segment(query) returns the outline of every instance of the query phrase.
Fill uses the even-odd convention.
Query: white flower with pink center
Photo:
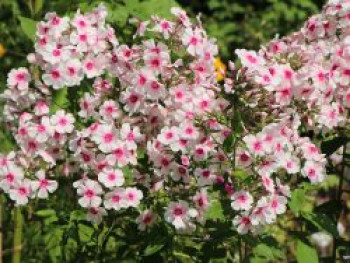
[[[120,98],[120,102],[124,104],[124,110],[130,113],[131,114],[137,112],[143,107],[144,101],[144,96],[139,92],[135,89],[131,88],[128,88],[127,90],[122,93]]]
[[[88,220],[96,224],[100,224],[102,222],[103,218],[103,217],[107,215],[107,211],[102,207],[90,207],[89,209],[88,207],[87,220]]]
[[[157,217],[157,215],[151,210],[147,209],[143,211],[142,211],[138,217],[137,216],[136,222],[138,225],[138,229],[141,231],[145,231],[145,230],[153,225]]]
[[[287,208],[286,206],[288,201],[286,197],[284,196],[276,195],[272,195],[269,199],[269,206],[272,211],[276,214],[281,214],[285,213],[285,212]]]
[[[247,146],[249,151],[254,155],[258,155],[259,156],[263,155],[265,151],[264,147],[264,143],[262,139],[258,136],[250,135],[248,135],[243,138],[243,140]]]
[[[83,118],[88,118],[94,115],[95,113],[95,108],[97,104],[98,101],[97,98],[93,96],[89,93],[85,93],[83,97],[80,100],[80,104],[79,102],[80,107],[80,111],[78,113],[79,116]]]
[[[194,30],[190,28],[186,28],[182,37],[182,43],[187,46],[187,50],[190,55],[195,56],[202,53],[203,45],[203,38],[201,32],[198,28],[194,29]]]
[[[202,212],[207,210],[210,206],[210,204],[211,204],[206,190],[205,189],[201,189],[201,190],[197,192],[193,198],[194,203],[195,203],[198,210],[202,211]]]
[[[238,211],[239,210],[249,210],[251,207],[253,203],[253,198],[249,192],[242,190],[241,191],[234,193],[231,197],[232,203],[231,201],[231,206],[234,210]]]
[[[177,127],[163,127],[161,131],[157,138],[158,141],[165,145],[169,145],[176,142],[179,138],[179,131]]]
[[[112,100],[106,100],[100,107],[99,114],[106,120],[111,120],[119,118],[121,115],[121,113],[118,106],[116,102]]]
[[[140,132],[139,126],[138,128],[137,126],[131,127],[129,123],[124,123],[121,128],[120,131],[120,135],[121,139],[125,141],[126,143],[127,148],[130,150],[136,150],[137,148],[137,144],[135,143],[142,141],[144,138],[144,134],[143,136]]]
[[[98,174],[98,180],[104,185],[109,188],[115,187],[119,187],[123,185],[125,181],[124,176],[122,171],[118,169],[111,169],[107,168],[102,171],[102,172]]]
[[[300,172],[300,160],[296,157],[289,154],[285,154],[287,155],[282,155],[279,160],[279,165],[287,171],[287,173],[292,174],[294,174]]]
[[[166,221],[174,225],[175,229],[179,230],[180,231],[190,231],[195,229],[195,225],[190,221],[198,215],[198,212],[194,209],[189,207],[187,202],[181,200],[178,202],[170,202],[168,206],[164,216]]]
[[[81,62],[77,59],[72,59],[68,61],[62,66],[64,74],[65,74],[65,81],[67,86],[69,87],[76,86],[80,84],[84,76]]]
[[[128,207],[133,207],[135,208],[139,206],[140,202],[143,198],[143,194],[141,190],[140,190],[135,187],[129,187],[125,189],[125,197],[126,203]]]
[[[237,215],[233,220],[233,224],[236,228],[237,226],[237,232],[240,234],[246,234],[251,230],[253,225],[252,226],[252,221],[250,217],[248,212],[246,212],[241,215]]]
[[[118,188],[110,192],[108,192],[105,196],[104,203],[104,207],[109,210],[112,209],[116,210],[117,211],[128,206],[125,195],[125,189],[119,188]]]
[[[167,90],[165,89],[163,84],[155,80],[151,80],[146,86],[146,94],[149,99],[154,100],[161,99],[165,97],[167,93]]]
[[[74,128],[74,124],[75,120],[72,114],[70,113],[65,113],[65,111],[63,110],[59,110],[52,116],[51,117],[51,123],[57,133],[61,134],[70,133],[72,132]]]
[[[168,39],[169,38],[169,34],[173,32],[174,28],[174,23],[170,21],[162,19],[162,20],[156,22],[156,26],[152,29],[155,31],[160,32],[164,35],[164,39]]]
[[[250,156],[249,152],[242,149],[243,148],[238,148],[236,151],[236,165],[239,167],[245,168],[251,165],[252,161],[252,157]]]
[[[24,174],[23,169],[19,167],[12,164],[6,166],[1,168],[0,173],[0,188],[5,192],[7,192],[12,188],[24,178]]]
[[[68,60],[69,56],[69,50],[61,48],[59,45],[53,44],[47,44],[45,48],[42,53],[43,57],[43,59],[53,65],[56,64],[61,63],[64,61]]]
[[[331,129],[337,126],[338,126],[338,124],[344,120],[344,118],[340,112],[340,105],[336,103],[332,103],[331,105],[322,105],[321,108],[320,113],[318,118],[318,122],[328,128]]]
[[[120,167],[122,167],[129,163],[130,154],[129,150],[127,148],[126,143],[120,140],[117,140],[115,143],[113,149],[112,147],[110,153],[107,157],[107,160],[109,165],[113,166],[116,164]]]
[[[243,66],[254,69],[259,69],[259,66],[262,66],[265,62],[265,60],[254,51],[248,51],[244,49],[237,49],[235,52],[239,58]]]
[[[117,144],[117,134],[113,126],[105,124],[105,125],[100,126],[94,134],[92,138],[94,142],[98,144],[98,148],[103,152],[105,153],[109,153],[113,151],[116,148]]]
[[[66,75],[62,67],[56,65],[51,67],[50,67],[45,71],[47,72],[42,75],[42,78],[45,84],[49,86],[52,86],[53,89],[59,89],[63,88],[66,84]]]
[[[208,169],[196,168],[194,172],[195,175],[197,179],[198,185],[201,186],[212,185],[214,182],[216,178],[216,175],[211,172],[210,169]]]
[[[197,129],[193,124],[189,123],[182,123],[179,128],[179,132],[178,132],[181,138],[189,140],[195,140],[199,137],[199,133]]]
[[[46,116],[42,117],[42,118],[40,123],[36,124],[32,127],[31,126],[28,132],[29,135],[34,138],[39,142],[41,143],[46,141],[53,135],[54,131],[54,127],[51,125],[50,118]]]
[[[9,190],[9,196],[11,200],[15,201],[16,205],[24,205],[28,203],[30,195],[31,195],[31,181],[27,179],[24,179],[24,180],[17,182],[14,186],[14,187]]]
[[[98,182],[88,179],[78,186],[77,190],[77,194],[81,196],[78,201],[78,202],[81,206],[85,208],[92,207],[99,207],[102,202],[102,200],[100,196],[103,192],[102,188],[98,183]]]
[[[49,193],[53,193],[57,189],[58,185],[57,181],[51,180],[46,179],[44,170],[40,170],[35,174],[37,178],[37,180],[31,181],[31,186],[32,190],[38,198],[44,199],[48,198]]]
[[[313,161],[306,161],[302,169],[302,175],[308,178],[311,182],[312,183],[318,183],[323,181],[325,177],[324,169],[323,169],[322,165],[319,164]]]
[[[20,68],[16,69],[13,69],[9,72],[7,80],[7,85],[10,87],[14,87],[20,90],[24,90],[28,89],[29,82],[31,81],[31,77],[28,71],[28,69],[24,68]]]

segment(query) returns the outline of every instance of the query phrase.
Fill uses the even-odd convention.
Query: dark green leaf
[[[349,141],[349,138],[345,137],[334,137],[336,138],[329,139],[321,143],[321,151],[328,156],[332,154],[346,143]]]

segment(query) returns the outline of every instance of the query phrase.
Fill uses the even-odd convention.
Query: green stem
[[[238,240],[238,245],[239,259],[239,263],[242,263],[243,262],[242,247],[242,241],[240,236]]]
[[[13,253],[13,263],[20,263],[21,261],[22,238],[23,222],[23,218],[21,210],[19,207],[16,207],[14,211],[14,234]]]

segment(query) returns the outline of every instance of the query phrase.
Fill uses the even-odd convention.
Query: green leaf
[[[21,27],[26,36],[34,42],[35,41],[36,27],[37,22],[29,18],[24,17],[20,16],[18,17],[20,21]]]
[[[35,14],[37,14],[42,10],[43,6],[43,0],[35,0],[34,10]]]
[[[150,244],[152,245],[148,245],[144,251],[144,256],[149,256],[154,254],[160,251],[165,245],[166,244]]]
[[[224,218],[223,209],[221,203],[218,199],[213,198],[212,201],[211,205],[207,211],[205,217],[208,219],[222,219]]]
[[[267,261],[275,262],[279,260],[276,259],[280,259],[283,258],[283,252],[279,249],[278,248],[273,246],[269,246],[266,244],[259,244],[253,249],[253,253],[256,257],[265,259],[265,263]]]
[[[52,96],[53,96],[51,108],[50,106],[50,113],[54,113],[58,110],[60,109],[64,109],[68,107],[69,103],[67,96],[68,92],[67,88],[61,88],[63,89],[55,90],[54,89]]]
[[[318,258],[316,250],[314,248],[299,240],[297,244],[296,254],[297,262],[300,263],[318,263]]]
[[[93,233],[94,233],[94,229],[93,228],[83,224],[79,224],[79,228],[78,226],[79,232],[79,237],[81,241],[86,243],[87,242],[91,241]]]
[[[306,200],[305,191],[301,189],[297,189],[293,191],[291,195],[291,199],[289,202],[289,206],[294,215],[298,216],[303,207],[303,204],[305,201]]]
[[[334,137],[336,138],[329,139],[321,143],[321,151],[328,156],[332,154],[341,147],[349,141],[349,138],[345,137]]]
[[[56,216],[56,211],[52,209],[43,209],[45,210],[40,210],[35,213],[37,216],[41,217],[45,217]]]

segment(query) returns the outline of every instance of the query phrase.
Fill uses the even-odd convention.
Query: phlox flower
[[[119,187],[123,185],[125,180],[122,171],[118,169],[114,169],[114,170],[107,168],[106,167],[103,171],[98,174],[98,180],[104,185],[109,188],[115,187]]]
[[[104,203],[104,207],[109,210],[110,209],[119,210],[128,206],[125,195],[125,190],[121,188],[117,188],[111,192],[108,192],[105,196]]]
[[[22,181],[24,177],[24,173],[22,168],[19,167],[12,164],[11,164],[4,166],[0,171],[0,188],[5,192],[7,192],[17,184]]]
[[[231,203],[231,207],[235,210],[249,210],[251,207],[253,203],[253,198],[249,192],[242,190],[233,194],[231,197],[232,202]]]
[[[103,218],[103,217],[107,215],[107,211],[102,207],[89,207],[88,210],[87,216],[87,220],[88,220],[96,224],[100,224],[102,222]]]
[[[306,161],[302,169],[302,175],[308,178],[311,182],[312,183],[318,183],[323,181],[325,177],[325,175],[322,166],[315,162],[311,161]]]
[[[193,56],[200,54],[203,47],[202,43],[203,39],[201,33],[201,32],[198,28],[194,29],[194,30],[190,28],[186,28],[182,37],[182,42],[187,48],[188,53]]]
[[[181,200],[177,202],[170,202],[168,206],[164,216],[166,221],[174,225],[175,229],[179,230],[180,231],[190,231],[195,229],[195,225],[191,222],[191,219],[196,217],[198,213],[195,209],[189,207],[187,202]]]
[[[7,80],[7,85],[10,87],[14,87],[20,90],[24,90],[28,89],[29,82],[31,81],[31,78],[29,73],[27,69],[25,68],[20,68],[16,69],[13,69],[9,72]]]
[[[100,196],[103,192],[102,188],[99,184],[98,182],[88,179],[78,186],[77,191],[78,195],[81,196],[78,201],[78,202],[81,206],[85,208],[92,207],[99,207],[99,206],[102,202],[102,200]]]
[[[58,110],[50,119],[52,125],[57,133],[63,134],[66,133],[70,133],[72,132],[74,128],[74,124],[75,120],[72,114],[71,113],[67,113],[63,110]]]
[[[243,66],[254,69],[257,69],[265,63],[265,60],[261,57],[254,51],[248,51],[244,49],[237,49],[235,52],[239,58]]]
[[[143,195],[142,191],[138,189],[135,187],[128,187],[127,189],[126,187],[124,194],[127,206],[129,207],[133,207],[135,208],[139,206],[141,199],[142,201]]]
[[[113,151],[117,146],[117,134],[114,128],[110,125],[104,124],[105,125],[101,125],[93,135],[92,140],[96,143],[98,144],[98,148],[103,152],[105,153],[109,153]]]
[[[44,170],[41,170],[37,172],[36,173],[37,180],[31,181],[31,188],[32,190],[38,198],[46,199],[47,198],[49,193],[52,193],[57,190],[58,184],[57,182],[53,180],[49,180],[45,178],[45,174]]]
[[[28,203],[31,193],[32,195],[31,185],[31,181],[28,179],[23,179],[25,180],[18,181],[9,191],[9,196],[11,200],[15,201],[16,205],[24,205]]]
[[[147,209],[143,211],[142,211],[138,217],[137,216],[136,222],[138,225],[138,229],[141,231],[145,231],[147,227],[148,228],[151,227],[154,223],[157,217],[157,215],[151,210]]]
[[[246,212],[241,215],[237,215],[233,220],[233,225],[237,227],[237,232],[240,234],[247,234],[252,228],[253,227],[251,218],[250,217],[248,212]]]

